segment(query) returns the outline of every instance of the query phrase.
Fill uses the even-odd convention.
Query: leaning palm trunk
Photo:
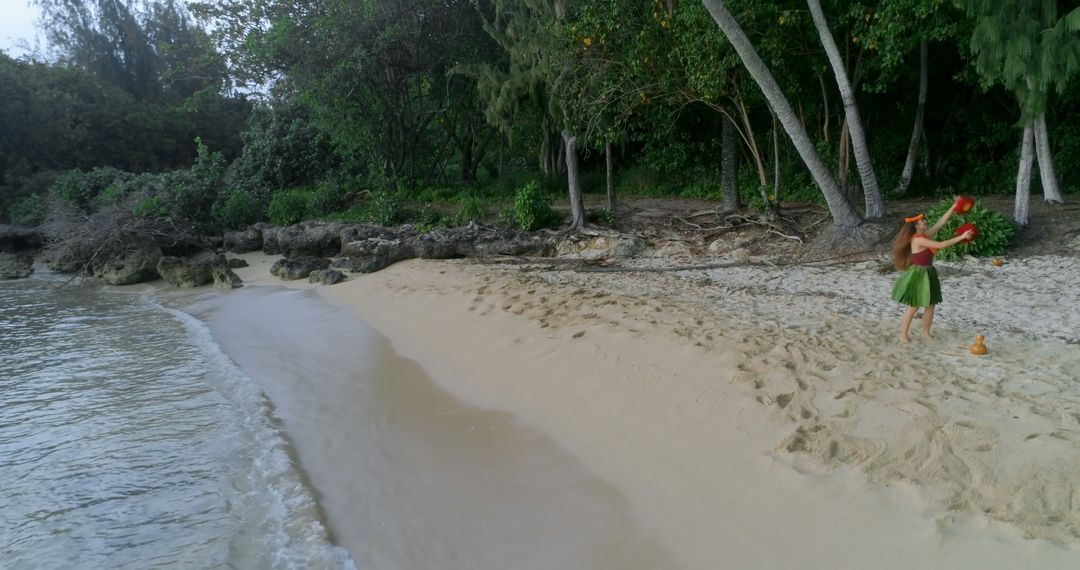
[[[825,198],[835,225],[842,227],[858,227],[863,220],[842,193],[794,112],[769,70],[738,23],[727,9],[722,0],[703,0],[704,5],[736,51],[747,69],[776,113],[777,117]]]
[[[812,17],[836,79],[844,106],[846,117],[850,132],[852,148],[863,189],[865,200],[865,213],[867,218],[881,218],[884,214],[884,208],[878,183],[871,162],[853,88],[847,76],[847,72],[834,39],[829,29],[819,0],[807,0]]]
[[[927,41],[923,39],[920,43],[920,83],[917,109],[913,131],[905,163],[897,189],[898,195],[906,192],[910,184],[913,175],[918,147],[923,130],[924,112],[928,88],[927,53]]]
[[[1017,178],[1014,214],[1014,221],[1021,226],[1026,226],[1028,222],[1030,195],[1030,185],[1032,170],[1034,137],[1034,130],[1033,126],[1026,126],[1023,132],[1021,154]]]
[[[1041,113],[1034,121],[1034,135],[1035,147],[1045,202],[1059,204],[1064,202],[1063,197],[1060,191],[1054,167],[1045,118],[1045,113]]]
[[[584,210],[578,168],[578,164],[576,152],[576,136],[572,136],[569,131],[564,130],[562,134],[565,148],[566,167],[571,205],[571,212],[572,216],[571,229],[576,231],[584,228]]]
[[[721,184],[723,193],[723,211],[728,212],[738,211],[737,171],[737,151],[734,125],[729,118],[723,122],[722,135],[722,180]]]

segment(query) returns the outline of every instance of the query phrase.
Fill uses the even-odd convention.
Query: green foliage
[[[10,219],[12,224],[22,226],[37,226],[43,221],[46,213],[46,205],[42,195],[32,194],[23,197],[15,201],[11,207],[10,212]]]
[[[311,194],[309,190],[301,189],[280,190],[273,194],[268,209],[268,215],[271,223],[281,226],[292,225],[304,220],[308,210],[308,206]]]
[[[51,191],[54,197],[70,205],[78,207],[86,211],[90,211],[100,196],[111,188],[121,189],[136,177],[130,173],[121,171],[114,168],[96,168],[88,172],[73,170],[61,175],[54,184]],[[118,190],[112,190],[114,195]]]
[[[384,226],[392,226],[401,223],[405,218],[405,209],[399,198],[391,192],[386,190],[382,190],[374,193],[370,203],[370,217],[371,221]]]
[[[233,190],[213,204],[211,215],[214,222],[226,229],[241,229],[261,220],[263,216],[263,209],[256,198],[246,191],[240,190]]]
[[[341,209],[345,206],[346,193],[343,186],[333,181],[326,181],[316,187],[309,197],[307,216],[313,218],[321,218]]]
[[[465,225],[473,221],[481,221],[487,217],[488,213],[486,205],[480,197],[474,194],[469,194],[459,199],[459,208],[455,216],[455,223],[458,225]]]
[[[517,191],[514,201],[514,212],[519,227],[526,231],[533,231],[555,223],[558,219],[557,214],[551,209],[549,197],[543,193],[539,184],[534,181],[527,184]]]
[[[132,210],[133,215],[161,219],[166,219],[172,217],[172,207],[166,199],[166,198],[160,195],[155,195],[145,199],[135,206]]]
[[[978,228],[979,236],[970,244],[960,243],[940,251],[937,255],[940,259],[949,260],[961,258],[966,255],[979,256],[1003,255],[1016,236],[1016,229],[1011,220],[999,213],[977,204],[966,214],[953,216],[938,233],[938,242],[954,237],[956,229],[966,223],[972,223]],[[932,224],[937,222],[955,201],[948,198],[929,210],[927,217]]]

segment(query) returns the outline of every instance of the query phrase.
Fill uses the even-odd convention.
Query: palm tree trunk
[[[608,211],[613,213],[615,208],[615,200],[613,180],[613,159],[611,149],[611,139],[606,139],[605,144],[606,181],[607,199],[607,207]]]
[[[920,81],[918,101],[915,122],[907,156],[897,189],[898,195],[906,192],[913,176],[918,147],[923,130],[924,112],[928,88],[927,43],[925,39],[920,42]]]
[[[721,0],[702,0],[712,17],[739,55],[745,66],[776,113],[780,122],[822,193],[828,205],[834,224],[841,227],[856,227],[864,221],[843,194],[806,132],[802,127],[776,81],[744,32]]]
[[[737,145],[735,135],[735,129],[730,119],[723,121],[722,134],[722,172],[723,210],[727,212],[733,212],[738,210],[737,173]]]
[[[576,152],[576,137],[571,135],[568,130],[564,130],[562,134],[565,150],[565,160],[570,198],[572,219],[571,229],[577,231],[584,228],[584,210],[578,168],[578,162]]]
[[[1021,226],[1026,226],[1028,222],[1028,217],[1030,197],[1030,185],[1032,170],[1034,137],[1034,129],[1031,125],[1023,129],[1022,146],[1016,188],[1014,215],[1014,221]]]
[[[865,201],[865,213],[867,218],[876,219],[884,216],[884,207],[880,191],[870,158],[863,128],[859,115],[854,91],[847,77],[847,72],[822,10],[820,0],[807,0],[812,17],[834,73],[842,99],[849,128],[854,156],[862,184]]]
[[[1052,155],[1045,118],[1045,113],[1040,113],[1035,120],[1034,127],[1035,147],[1044,195],[1044,201],[1048,203],[1059,204],[1064,202],[1058,183],[1053,163]]]

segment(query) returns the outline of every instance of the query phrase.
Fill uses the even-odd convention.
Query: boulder
[[[243,286],[243,281],[231,268],[219,266],[214,268],[212,272],[213,286],[220,289],[231,289]]]
[[[401,239],[385,239],[377,237],[351,242],[342,246],[342,254],[352,260],[353,266],[353,271],[367,273],[377,271],[399,261],[417,257],[415,248]]]
[[[270,273],[284,280],[294,280],[307,278],[313,271],[322,270],[328,268],[329,264],[328,259],[309,256],[280,259],[271,266]]]
[[[254,228],[250,228],[246,230],[233,232],[226,232],[223,237],[223,243],[222,247],[227,251],[235,253],[244,253],[261,250],[263,246],[263,232]]]
[[[139,242],[131,246],[120,249],[111,255],[107,255],[96,260],[92,264],[92,271],[95,278],[104,283],[111,285],[129,285],[152,280],[158,277],[157,265],[162,256],[161,247],[151,242]]]
[[[41,249],[43,242],[41,234],[35,229],[8,225],[0,225],[0,252],[5,253],[17,253],[35,251]]]
[[[588,259],[609,258],[625,258],[634,257],[642,253],[646,247],[646,242],[640,237],[615,234],[613,235],[571,235],[559,241],[555,248],[558,255],[574,256]]]
[[[229,258],[227,261],[228,268],[232,269],[248,267],[250,265],[246,260],[238,258]]]
[[[157,265],[157,270],[161,277],[173,286],[184,288],[198,287],[214,281],[214,270],[221,268],[227,268],[227,261],[223,254],[203,253],[190,258],[166,256],[161,258]]]
[[[345,224],[315,221],[311,221],[286,227],[263,226],[261,230],[264,252],[272,254],[282,254],[286,257],[321,256],[335,255],[341,250],[342,242],[341,234]]]
[[[321,270],[313,271],[308,278],[309,282],[314,283],[320,283],[326,285],[333,285],[345,280],[345,275],[339,271],[332,269]]]
[[[0,252],[0,280],[17,279],[24,278],[30,275],[33,271],[33,257],[25,253],[10,253]]]

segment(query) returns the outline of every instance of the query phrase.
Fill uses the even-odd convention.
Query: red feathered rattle
[[[969,212],[974,205],[975,201],[973,197],[965,195],[957,197],[955,212],[959,214],[965,214]]]
[[[970,230],[974,234],[968,239],[962,241],[965,243],[970,243],[976,239],[979,235],[979,230],[974,224],[970,223],[966,223],[958,227],[954,235],[959,236]]]

